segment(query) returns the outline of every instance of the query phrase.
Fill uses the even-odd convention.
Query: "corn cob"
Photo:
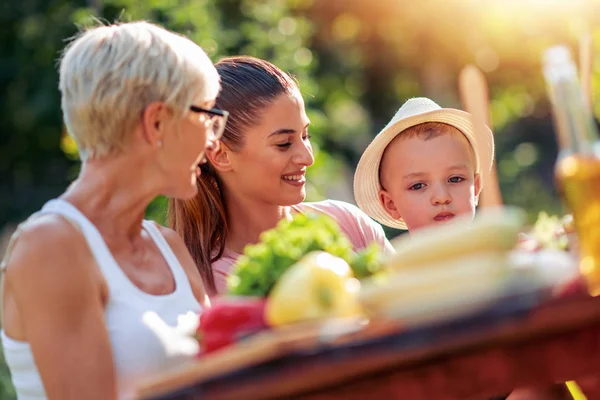
[[[519,233],[523,226],[525,219],[524,214],[521,210],[514,208],[501,208],[483,212],[472,221],[467,217],[460,217],[446,224],[427,227],[408,235],[404,235],[390,242],[397,252],[385,261],[386,267],[399,270],[403,269],[420,267],[428,264],[446,261],[466,255],[484,252],[505,252],[513,249],[517,242]]]

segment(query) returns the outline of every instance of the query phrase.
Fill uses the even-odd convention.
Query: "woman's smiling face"
[[[305,111],[304,102],[300,93],[296,89],[290,93],[282,93],[257,116],[261,121],[245,130],[243,147],[238,151],[230,153],[231,173],[227,174],[228,191],[235,196],[255,199],[260,202],[282,206],[294,205],[303,201],[306,195],[305,178],[306,169],[314,163],[308,130],[309,120]]]

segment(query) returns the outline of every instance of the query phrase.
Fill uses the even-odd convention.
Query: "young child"
[[[367,148],[360,159],[354,178],[354,193],[358,206],[371,217],[383,224],[395,228],[413,230],[434,224],[445,222],[465,213],[474,216],[479,195],[492,167],[494,148],[493,134],[489,128],[478,135],[473,131],[470,114],[456,109],[442,108],[429,98],[412,98],[405,102],[385,128],[381,131]]]
[[[354,193],[357,204],[368,215],[384,225],[410,231],[448,221],[459,215],[469,214],[474,217],[479,195],[491,170],[494,154],[494,144],[492,132],[489,128],[479,134],[473,132],[470,114],[460,110],[443,108],[428,98],[413,98],[405,102],[385,128],[381,131],[367,148],[360,159],[354,178]],[[570,398],[564,386],[559,384],[544,388],[518,388],[505,398],[512,400]]]

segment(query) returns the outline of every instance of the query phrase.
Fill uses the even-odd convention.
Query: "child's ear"
[[[384,189],[379,189],[379,198],[381,203],[386,211],[392,218],[397,220],[401,218],[401,216],[395,205],[393,200],[389,193]]]
[[[227,172],[232,170],[233,168],[231,161],[231,151],[225,143],[220,142],[218,146],[214,149],[207,150],[206,154],[206,158],[210,161],[211,165],[218,171],[223,172]]]
[[[478,204],[479,196],[481,192],[482,188],[481,181],[481,177],[479,173],[476,173],[475,176],[474,182],[475,202],[476,206]]]

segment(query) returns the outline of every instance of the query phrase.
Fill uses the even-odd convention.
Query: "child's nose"
[[[433,191],[432,199],[431,199],[433,204],[436,205],[440,205],[449,204],[452,200],[452,199],[449,192],[445,187],[441,186],[436,188],[437,189]]]

